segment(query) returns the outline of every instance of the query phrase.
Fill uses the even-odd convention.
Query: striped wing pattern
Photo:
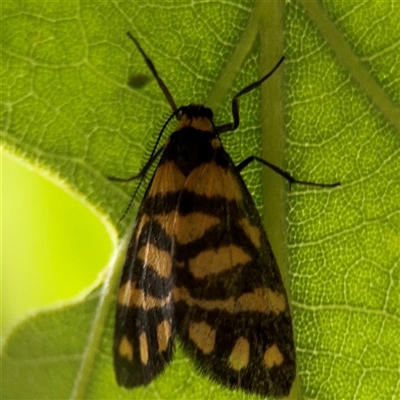
[[[136,225],[123,270],[118,296],[114,349],[115,368],[119,384],[128,387],[146,384],[159,374],[172,359],[174,338],[177,333],[185,349],[199,368],[217,381],[232,388],[240,388],[248,392],[282,397],[288,394],[295,375],[295,355],[290,312],[287,298],[278,267],[253,201],[240,175],[215,133],[188,126],[174,132],[167,142],[161,159],[140,207]]]

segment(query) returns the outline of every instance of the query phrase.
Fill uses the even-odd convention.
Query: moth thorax
[[[185,176],[186,176],[195,168],[204,163],[207,163],[211,161],[215,158],[218,146],[215,146],[215,141],[219,142],[217,135],[211,131],[205,131],[193,128],[192,126],[188,126],[176,131],[170,136],[170,141],[166,150],[167,158],[174,161],[174,162]]]

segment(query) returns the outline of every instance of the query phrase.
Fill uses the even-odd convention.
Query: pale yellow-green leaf
[[[142,59],[124,33],[129,29],[140,41],[167,84],[178,105],[202,101],[214,108],[217,123],[228,122],[231,96],[271,68],[284,52],[286,59],[284,67],[260,89],[242,99],[240,130],[223,138],[227,150],[238,161],[252,154],[260,155],[290,171],[298,179],[329,183],[340,180],[342,185],[334,190],[295,186],[290,190],[280,177],[254,166],[243,173],[266,222],[266,229],[288,284],[292,305],[298,362],[298,381],[294,386],[292,398],[341,399],[397,399],[400,395],[399,286],[400,176],[400,68],[398,54],[400,11],[396,2],[304,1],[293,2],[253,1],[209,2],[195,1],[141,2],[43,1],[2,3],[2,141],[4,149],[57,177],[114,223],[120,237],[126,237],[137,203],[122,222],[117,222],[129,202],[134,186],[108,181],[107,176],[132,176],[146,160],[157,133],[171,110],[152,78],[142,89],[127,86],[131,75],[150,75]],[[74,302],[37,313],[16,326],[4,342],[2,357],[2,397],[7,399],[76,398],[100,399],[131,398],[242,398],[248,396],[221,387],[199,374],[180,350],[166,372],[147,387],[128,391],[118,388],[113,375],[111,349],[116,285],[124,251],[120,246],[97,285]]]

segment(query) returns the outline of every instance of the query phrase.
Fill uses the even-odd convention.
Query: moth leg
[[[284,60],[284,55],[273,68],[270,72],[269,72],[263,77],[257,81],[249,85],[244,88],[233,97],[232,102],[232,110],[233,122],[229,123],[216,127],[218,133],[220,134],[229,131],[233,131],[237,129],[240,121],[239,116],[239,98],[243,95],[250,92],[258,87],[275,72]]]
[[[299,184],[311,186],[322,187],[335,187],[340,185],[340,182],[336,182],[331,184],[319,183],[314,182],[297,180],[290,174],[286,171],[263,159],[259,157],[255,156],[250,156],[243,161],[238,165],[236,167],[239,172],[241,171],[253,161],[257,161],[268,167],[280,175],[284,178],[289,182],[290,188],[294,184]]]

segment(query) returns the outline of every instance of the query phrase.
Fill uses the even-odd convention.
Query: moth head
[[[213,131],[213,114],[212,110],[202,105],[192,104],[186,106],[180,107],[177,115],[179,122],[177,130],[179,130],[185,127],[192,127],[199,130],[208,132]]]

